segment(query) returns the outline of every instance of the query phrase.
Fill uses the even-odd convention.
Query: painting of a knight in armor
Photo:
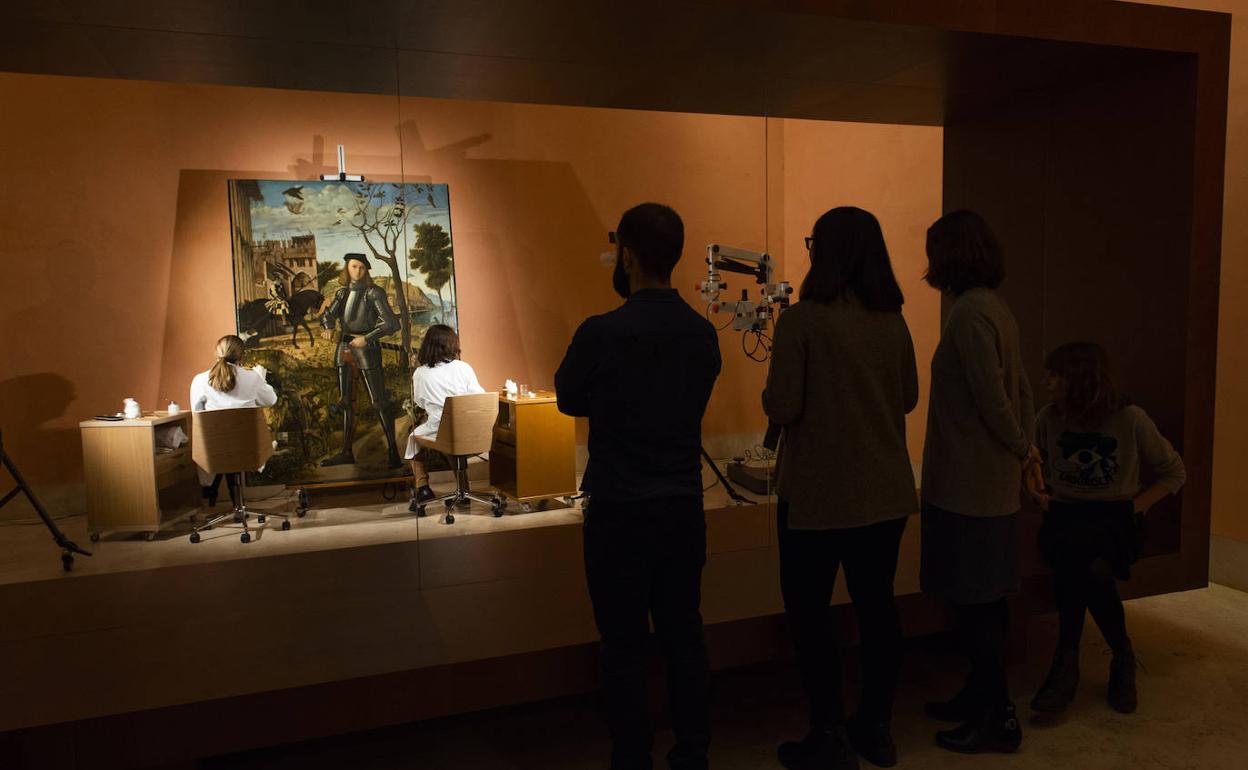
[[[412,425],[423,419],[410,402],[410,377],[424,332],[438,322],[458,328],[448,188],[443,183],[299,182],[268,180],[231,180],[229,186],[237,334],[247,343],[249,362],[263,364],[279,398],[269,417],[279,447],[259,479],[263,483],[307,484],[401,476],[404,467],[400,454]]]

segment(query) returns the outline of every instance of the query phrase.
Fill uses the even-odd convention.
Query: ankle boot
[[[426,504],[436,497],[428,484],[419,486],[413,493],[409,505],[409,512],[418,512],[422,511]]]
[[[1080,676],[1078,662],[1078,648],[1057,650],[1045,681],[1032,700],[1030,706],[1035,711],[1045,713],[1059,713],[1065,710],[1075,696]]]
[[[857,756],[850,744],[845,728],[841,726],[830,728],[813,728],[803,740],[785,742],[778,747],[777,754],[779,763],[790,770],[858,770],[859,766]]]
[[[1019,748],[1022,738],[1022,731],[1012,702],[1007,701],[1003,704],[990,709],[981,716],[954,729],[937,733],[935,739],[938,746],[953,752],[970,754],[991,752],[1006,753],[1013,753]]]
[[[1110,675],[1107,693],[1107,701],[1114,710],[1124,714],[1134,713],[1138,706],[1138,695],[1136,685],[1136,659],[1132,649],[1128,643],[1126,650],[1113,656],[1110,667]]]

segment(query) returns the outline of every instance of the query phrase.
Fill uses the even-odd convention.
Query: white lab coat
[[[450,396],[485,393],[472,367],[464,361],[457,360],[432,366],[418,366],[412,374],[412,402],[427,413],[427,420],[414,428],[408,440],[405,455],[406,459],[413,459],[419,448],[415,438],[436,439],[445,401]]]
[[[278,399],[274,389],[265,380],[264,368],[248,369],[230,363],[235,373],[236,381],[235,388],[227,392],[216,390],[209,382],[210,371],[201,372],[194,377],[190,389],[190,401],[192,411],[202,411],[222,409],[273,406]],[[214,477],[197,467],[201,484],[206,485],[211,484]]]

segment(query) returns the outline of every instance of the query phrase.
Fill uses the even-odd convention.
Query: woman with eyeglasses
[[[856,768],[858,755],[886,768],[897,762],[890,724],[901,654],[901,631],[894,599],[894,579],[900,542],[908,516],[918,510],[914,479],[905,436],[905,417],[917,404],[919,393],[913,341],[901,312],[904,296],[896,281],[879,222],[867,210],[842,206],[820,216],[807,240],[811,267],[800,288],[799,301],[777,321],[772,359],[762,404],[770,420],[782,427],[777,479],[781,589],[809,711],[809,732],[804,739],[779,746],[779,760],[787,768]],[[864,685],[856,715],[846,720],[842,705],[840,664],[829,609],[838,570],[843,567],[860,626]]]

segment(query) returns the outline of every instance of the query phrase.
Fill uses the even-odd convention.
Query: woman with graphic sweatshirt
[[[1046,490],[1036,498],[1045,514],[1038,541],[1044,558],[1054,567],[1054,585],[1059,613],[1059,641],[1048,677],[1032,701],[1033,710],[1050,713],[1063,711],[1075,694],[1079,678],[1078,651],[1087,609],[1113,652],[1107,698],[1110,707],[1125,714],[1136,710],[1135,659],[1116,582],[1130,578],[1130,567],[1140,554],[1144,514],[1161,499],[1178,491],[1186,481],[1183,461],[1142,408],[1130,404],[1116,389],[1105,350],[1092,342],[1066,344],[1052,351],[1045,360],[1046,384],[1052,402],[1037,415],[1036,437],[1044,462]],[[1142,482],[1143,471],[1152,479],[1146,487]]]

